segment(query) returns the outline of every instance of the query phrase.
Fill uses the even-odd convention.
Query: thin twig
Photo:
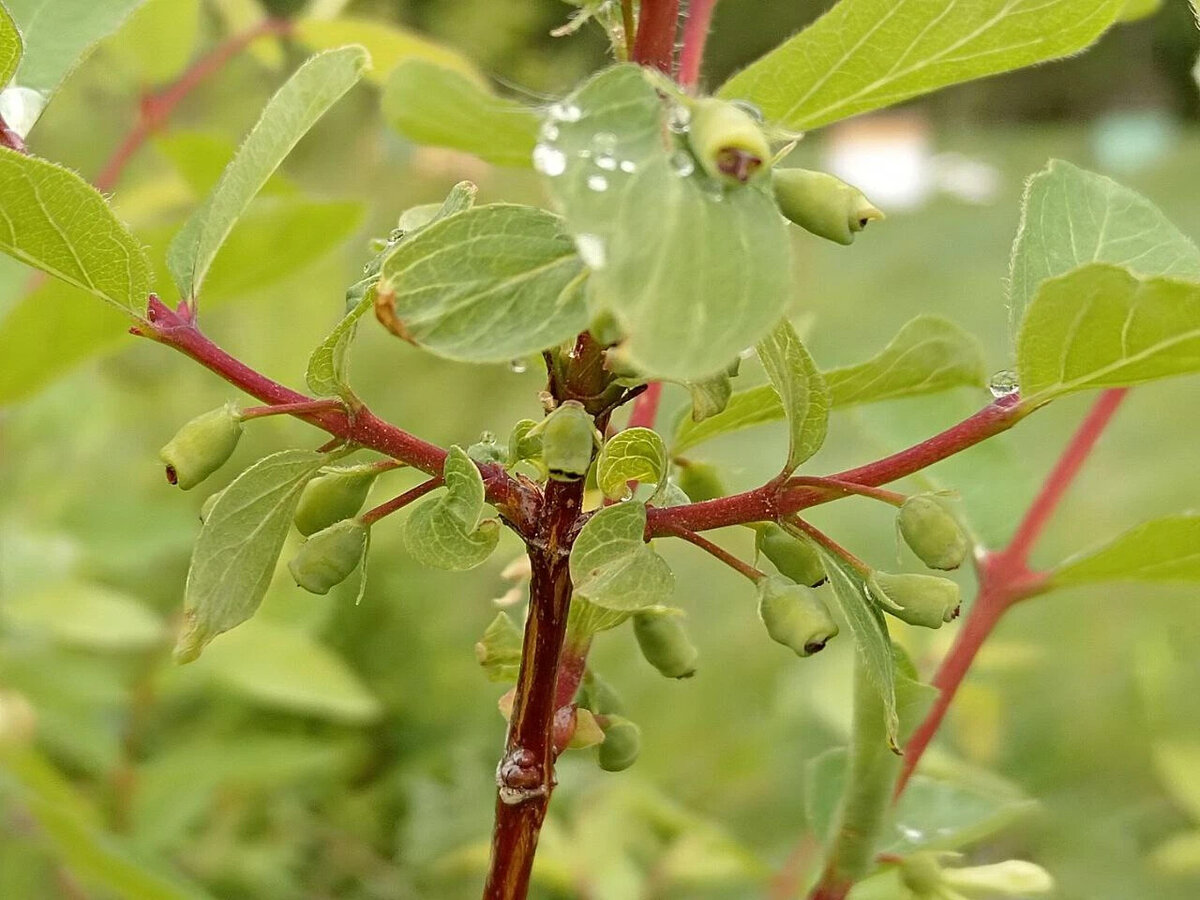
[[[680,538],[700,548],[753,582],[758,583],[767,577],[765,573],[739,559],[718,545],[699,535],[686,529],[678,528],[670,532],[671,536]]]
[[[370,526],[385,517],[403,508],[443,484],[442,476],[436,476],[377,506],[365,513],[360,517],[363,524]]]

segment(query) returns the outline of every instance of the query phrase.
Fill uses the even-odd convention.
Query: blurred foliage
[[[406,556],[397,528],[376,529],[367,597],[354,606],[352,584],[314,598],[278,576],[254,624],[217,639],[199,665],[177,669],[167,658],[203,493],[181,494],[165,485],[155,453],[183,420],[232,398],[230,389],[182,358],[131,340],[0,414],[0,731],[10,741],[0,759],[0,897],[467,898],[478,895],[504,723],[472,650],[508,586],[499,571],[519,550],[507,535],[493,561],[466,575],[427,570]],[[805,762],[845,742],[851,649],[845,641],[807,662],[765,640],[746,584],[689,547],[663,543],[702,659],[695,679],[663,680],[641,659],[627,628],[598,639],[594,660],[643,729],[643,754],[630,773],[601,773],[581,754],[565,756],[538,864],[536,897],[669,900],[763,896],[774,873],[811,861]],[[1077,590],[1021,606],[1000,626],[950,714],[938,767],[993,770],[1021,807],[1033,796],[1038,810],[968,848],[977,861],[1023,857],[1047,866],[1069,900],[1192,899],[1200,890],[1196,760],[1200,629],[1194,589],[1137,587]],[[895,215],[849,250],[797,238],[798,314],[822,368],[866,359],[918,311],[944,315],[978,335],[995,370],[1010,364],[1003,282],[1024,178],[1052,155],[1095,166],[1085,131],[1069,125],[1013,126],[1013,120],[1087,114],[1135,95],[1195,112],[1194,87],[1184,79],[1196,45],[1178,2],[1147,22],[1114,32],[1093,55],[948,92],[933,99],[938,145],[998,166],[1001,191],[990,206],[939,198],[918,212]],[[299,384],[306,356],[341,313],[345,287],[359,277],[370,235],[386,233],[407,206],[438,200],[463,177],[479,182],[482,200],[540,200],[533,177],[403,145],[379,124],[377,91],[360,87],[298,146],[279,185],[323,201],[368,200],[368,223],[333,251],[297,240],[268,250],[281,277],[255,279],[205,319],[216,340],[275,378]],[[1179,411],[1200,408],[1200,381],[1192,379],[1139,388],[1088,465],[1036,554],[1046,565],[1148,518],[1195,504],[1195,428]],[[539,373],[448,364],[398,343],[371,324],[355,349],[355,387],[378,412],[438,442],[472,443],[484,429],[505,435],[517,418],[538,416]],[[476,55],[490,72],[536,91],[560,91],[603,56],[598,34],[563,42],[547,36],[570,8],[549,0],[379,0],[350,4],[355,14],[399,17]],[[213,174],[201,146],[180,150],[179,135],[202,131],[219,148],[240,140],[281,75],[254,57],[241,57],[185,104],[161,144],[145,148],[115,192],[121,213],[138,225],[175,228]],[[1004,540],[1088,402],[1074,397],[909,483],[958,489],[973,529],[991,546]],[[73,76],[32,137],[37,151],[92,176],[134,120],[143,74],[115,40]],[[979,390],[837,412],[813,472],[860,463],[944,427],[988,400]],[[723,0],[709,76],[714,81],[816,14],[816,4]],[[1200,133],[1190,129],[1156,165],[1128,179],[1187,233],[1200,236]],[[781,424],[720,439],[699,455],[731,472],[731,488],[748,488],[771,476],[786,438]],[[894,560],[892,518],[852,499],[819,510],[813,520],[880,566]],[[267,420],[250,431],[213,490],[261,455],[322,439],[299,422]],[[935,634],[896,629],[923,673],[929,673],[953,636],[953,626]],[[0,267],[0,313],[19,302],[28,272],[6,259]],[[410,472],[380,478],[377,500],[417,482]],[[717,537],[748,557],[753,538],[744,528]],[[195,40],[210,44],[219,27],[206,6]],[[63,330],[80,300],[61,298]],[[796,154],[815,165],[821,138]],[[672,408],[688,402],[683,389],[667,389]]]

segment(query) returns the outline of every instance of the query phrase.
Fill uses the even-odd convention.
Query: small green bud
[[[951,890],[964,892],[974,896],[1028,897],[1053,893],[1055,889],[1054,879],[1047,871],[1034,863],[1022,860],[1009,860],[1003,862],[980,866],[962,868],[946,868],[942,874],[943,884]]]
[[[640,728],[633,722],[620,716],[608,716],[604,731],[604,741],[597,746],[598,761],[601,768],[606,771],[617,772],[627,769],[635,762],[640,752]]]
[[[643,655],[650,664],[666,677],[680,679],[692,677],[695,673],[699,652],[689,639],[681,621],[682,615],[674,610],[662,609],[658,610],[646,610],[635,614],[633,618],[634,632]]]
[[[543,458],[551,478],[560,481],[575,481],[585,477],[591,464],[593,452],[598,442],[598,435],[591,417],[580,402],[569,400],[564,402],[546,417],[539,427],[542,437]]]
[[[305,536],[313,535],[335,523],[356,516],[364,504],[372,485],[379,474],[379,470],[369,466],[332,470],[309,481],[302,492],[293,521],[298,531]]]
[[[827,577],[820,553],[810,540],[794,537],[775,524],[769,523],[757,528],[756,547],[759,552],[766,556],[782,575],[799,584],[816,587],[824,583]]]
[[[813,588],[794,583],[784,578],[775,576],[764,579],[759,585],[759,615],[772,639],[788,647],[802,657],[810,656],[825,648],[826,643],[838,634],[838,627],[825,603]]]
[[[167,481],[187,491],[202,482],[225,463],[233,453],[244,428],[235,405],[230,403],[197,417],[186,423],[160,451],[160,458],[166,466]]]
[[[875,572],[868,583],[885,611],[910,624],[935,629],[957,617],[960,605],[960,590],[956,583],[943,577],[918,574],[894,574]]]
[[[712,177],[731,184],[745,184],[763,167],[769,165],[771,158],[770,146],[759,122],[741,106],[714,98],[705,98],[696,101],[692,107],[688,138],[693,153],[702,167]]]
[[[581,691],[581,703],[597,715],[621,715],[624,711],[624,704],[617,692],[611,686],[592,670],[588,669],[585,674]]]
[[[918,897],[935,896],[942,883],[942,868],[935,853],[916,853],[904,858],[899,867],[901,880],[905,887]]]
[[[901,506],[897,520],[900,532],[907,544],[923,563],[932,569],[949,570],[958,568],[965,559],[968,548],[967,540],[953,515],[933,497],[928,495],[919,495],[910,498]]]
[[[676,460],[678,469],[677,480],[680,487],[692,502],[701,502],[718,498],[725,495],[727,491],[719,476],[717,468],[709,464],[690,461]]]
[[[852,244],[856,234],[864,229],[870,222],[882,219],[884,215],[856,188],[827,173],[798,169],[777,169],[772,171],[772,185],[781,213],[789,220],[816,235],[844,245]]]
[[[315,594],[325,594],[334,586],[345,580],[358,565],[364,554],[369,528],[357,519],[344,519],[314,534],[301,545],[288,567],[297,585]]]

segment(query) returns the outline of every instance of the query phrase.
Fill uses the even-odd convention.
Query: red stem
[[[627,427],[641,427],[653,429],[655,425],[662,391],[662,382],[650,382],[642,393],[635,399]]]
[[[240,411],[239,416],[242,421],[280,415],[289,415],[294,416],[308,413],[342,409],[346,408],[343,400],[332,398],[323,398],[292,404],[284,404],[245,408]]]
[[[691,0],[688,9],[688,15],[684,25],[684,33],[678,77],[679,85],[688,90],[693,90],[698,82],[708,34],[710,30],[712,16],[717,0]]]
[[[680,528],[671,532],[675,536],[684,540],[703,550],[747,578],[756,583],[767,577],[765,573],[739,559],[718,545],[695,533],[684,529]]]
[[[443,484],[443,479],[440,475],[429,479],[424,482],[370,510],[361,516],[361,521],[369,526],[413,502]]]
[[[656,68],[669,75],[672,70],[679,11],[679,0],[641,0],[637,34],[634,46],[633,61],[646,66]]]

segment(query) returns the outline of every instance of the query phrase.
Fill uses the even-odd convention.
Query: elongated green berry
[[[377,468],[368,466],[329,471],[309,481],[303,490],[293,521],[301,535],[310,536],[337,522],[353,517],[360,511],[379,472]]]
[[[759,615],[772,639],[788,647],[801,657],[811,656],[824,648],[829,640],[838,635],[838,627],[825,603],[814,589],[774,575],[759,582]]]
[[[338,522],[314,534],[303,543],[287,566],[298,586],[316,594],[325,594],[334,586],[345,580],[358,565],[363,555],[369,531],[368,526],[356,519],[347,519]]]
[[[633,765],[639,755],[641,742],[640,729],[634,722],[619,716],[608,716],[604,731],[604,741],[597,746],[598,763],[603,770],[613,772],[623,771]]]
[[[199,416],[186,423],[160,451],[160,457],[166,467],[167,481],[187,491],[202,482],[225,463],[233,453],[244,429],[236,407],[231,403]]]
[[[935,629],[957,617],[960,605],[960,588],[955,582],[938,576],[915,574],[892,574],[876,571],[868,582],[884,611],[910,624]]]
[[[688,678],[694,675],[699,654],[683,627],[681,615],[673,610],[648,610],[635,614],[633,618],[634,632],[643,656],[664,676],[677,679]]]
[[[827,173],[798,169],[777,169],[772,170],[772,186],[782,214],[791,221],[816,235],[844,245],[852,244],[856,234],[864,229],[870,222],[882,219],[883,215],[858,189]]]
[[[826,573],[819,552],[810,540],[794,537],[772,522],[757,527],[756,548],[771,561],[782,575],[795,582],[812,587],[820,586],[826,579]]]
[[[563,481],[575,481],[585,477],[591,464],[592,456],[597,443],[597,434],[592,418],[578,401],[568,400],[556,408],[539,426],[542,439],[542,455],[551,479]]]
[[[968,542],[953,515],[933,497],[928,495],[919,495],[910,498],[901,506],[897,520],[901,534],[908,545],[923,563],[933,569],[950,570],[958,568],[966,558]]]
[[[689,141],[693,153],[703,169],[712,177],[732,184],[744,184],[769,163],[771,158],[770,146],[759,122],[744,109],[735,104],[713,98],[704,98],[695,102],[691,109]]]
[[[679,460],[677,464],[677,481],[680,487],[692,502],[702,502],[724,496],[727,492],[720,478],[716,467],[706,463]]]

